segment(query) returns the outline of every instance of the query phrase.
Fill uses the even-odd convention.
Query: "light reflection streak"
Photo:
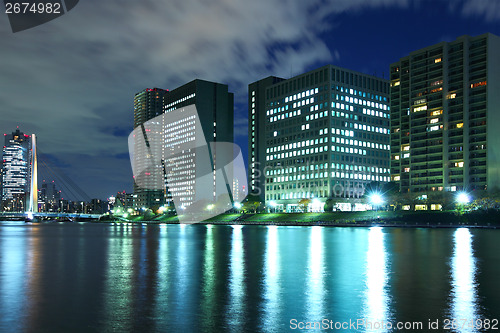
[[[245,268],[244,263],[244,257],[243,244],[242,229],[242,225],[234,225],[232,231],[232,237],[230,259],[230,279],[229,284],[230,296],[231,294],[228,310],[231,328],[241,326],[244,321],[243,317],[245,312],[244,303],[245,292],[244,285]]]
[[[280,293],[279,280],[280,264],[279,243],[278,226],[267,226],[267,235],[265,256],[264,287],[264,298],[265,298],[262,316],[263,318],[263,327],[272,327],[280,320],[279,315]]]
[[[214,232],[213,225],[206,225],[206,235],[203,266],[203,280],[202,301],[203,323],[203,331],[210,331],[215,329],[213,321],[213,312],[216,305],[215,292],[215,252]]]
[[[159,237],[158,260],[158,278],[156,282],[158,287],[158,291],[155,296],[155,318],[157,318],[157,322],[156,326],[158,331],[167,327],[168,319],[164,317],[168,310],[168,303],[170,299],[170,292],[169,294],[170,285],[171,265],[169,259],[170,255],[168,237],[168,229],[166,225],[160,225]]]
[[[472,236],[468,228],[460,228],[455,231],[454,238],[454,249],[453,256],[451,260],[452,289],[451,294],[452,299],[451,310],[451,315],[454,320],[461,325],[463,319],[472,320],[474,324],[479,317],[478,308],[477,284],[476,279],[476,261],[474,257],[472,243]],[[473,327],[466,327],[469,325],[465,325],[459,332],[477,332]]]
[[[325,228],[318,226],[313,226],[310,232],[308,270],[309,275],[308,278],[307,306],[308,314],[307,318],[311,318],[313,320],[321,320],[324,316],[323,302],[324,294],[324,272],[323,229]]]
[[[120,236],[111,237],[109,240],[107,259],[108,264],[106,274],[104,304],[105,320],[102,322],[105,327],[102,331],[131,331],[131,319],[133,319],[132,307],[133,265],[133,258],[132,229],[128,226],[123,226]]]
[[[5,331],[12,330],[21,331],[24,323],[21,315],[26,309],[26,297],[24,288],[26,283],[25,278],[26,274],[25,271],[30,269],[33,255],[27,251],[32,244],[26,244],[26,237],[17,232],[20,228],[4,227],[0,240],[0,309],[2,316],[2,322],[0,328]]]
[[[389,320],[389,296],[386,289],[388,284],[387,263],[387,255],[384,243],[384,234],[381,227],[372,227],[369,232],[366,268],[366,282],[364,319],[369,323],[386,322]],[[373,330],[368,326],[364,326],[368,333]],[[378,329],[377,332],[385,332],[388,330]]]

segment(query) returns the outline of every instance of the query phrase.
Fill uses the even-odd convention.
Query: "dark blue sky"
[[[229,90],[235,93],[235,123],[236,143],[241,146],[246,158],[247,146],[247,84],[270,75],[289,77],[327,64],[331,64],[387,78],[389,64],[415,50],[443,41],[450,41],[463,34],[476,35],[488,32],[500,35],[500,1],[494,0],[340,0],[330,1],[322,0],[214,1],[188,0],[167,2],[152,0],[121,0],[119,6],[114,2],[87,0],[78,4],[72,11],[42,26],[12,34],[6,14],[0,14],[0,112],[1,118],[0,131],[9,132],[19,125],[25,133],[37,133],[40,150],[49,156],[48,160],[64,161],[60,168],[92,197],[104,198],[119,191],[132,189],[132,174],[128,158],[127,135],[132,130],[134,93],[148,87],[171,89],[197,78],[229,84]]]

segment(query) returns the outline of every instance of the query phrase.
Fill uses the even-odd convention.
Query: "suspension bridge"
[[[22,212],[16,211],[6,211],[0,212],[0,220],[10,219],[30,221],[50,220],[65,221],[71,221],[94,220],[99,218],[102,214],[92,214],[84,213],[84,202],[90,202],[90,197],[75,183],[63,172],[55,165],[51,166],[49,162],[44,158],[39,159],[39,151],[37,145],[36,135],[32,133],[31,138],[29,169],[30,180],[29,187],[29,196],[25,198],[25,203],[26,211]],[[82,207],[82,212],[64,212],[61,206],[59,211],[51,211],[45,212],[39,207],[38,188],[38,164],[39,162],[48,176],[58,181],[57,184],[61,185],[65,193],[75,198],[81,199]]]

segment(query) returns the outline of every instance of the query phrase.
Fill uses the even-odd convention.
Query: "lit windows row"
[[[354,97],[345,96],[341,95],[336,95],[336,100],[338,100],[353,104],[366,106],[383,110],[390,110],[390,107],[385,104],[371,101],[368,101]],[[334,106],[332,101],[332,107]],[[336,103],[337,106],[340,103]]]
[[[312,164],[307,166],[291,167],[288,168],[278,167],[276,169],[268,170],[266,172],[266,176],[294,173],[308,170],[312,171],[317,170],[328,169],[328,163],[323,163],[319,164]],[[344,170],[359,171],[377,173],[388,173],[391,171],[387,168],[381,168],[373,166],[357,165],[337,163],[331,163],[331,169]]]
[[[269,153],[283,151],[298,148],[311,146],[315,144],[320,144],[324,142],[328,142],[328,138],[320,138],[318,139],[314,139],[302,141],[297,142],[283,145],[269,148],[266,149],[266,153]]]
[[[314,89],[307,90],[290,96],[285,97],[285,103],[286,103],[297,100],[301,98],[309,97],[310,96],[314,94],[318,93],[318,88],[314,88]]]
[[[297,110],[295,111],[286,113],[272,117],[269,118],[269,121],[272,122],[273,122],[287,118],[292,118],[290,117],[301,115],[301,110]]]
[[[366,147],[376,149],[386,150],[390,150],[390,146],[385,144],[381,144],[372,142],[361,141],[336,137],[332,137],[332,143],[336,143],[345,144],[353,146]]]
[[[375,95],[368,93],[360,91],[350,88],[345,88],[341,86],[336,86],[336,90],[338,91],[347,93],[354,96],[359,96],[359,97],[375,99],[376,100],[382,102],[382,101],[387,102],[387,97],[383,97],[378,95]]]
[[[273,183],[281,183],[285,182],[305,180],[323,178],[339,178],[359,180],[374,181],[382,181],[386,182],[390,180],[388,176],[375,175],[359,173],[346,173],[337,171],[329,173],[327,172],[313,173],[302,174],[289,176],[285,176],[273,177]]]
[[[320,153],[328,151],[328,146],[320,146],[322,147],[309,148],[300,150],[295,150],[292,152],[286,152],[286,153],[266,155],[266,161],[271,161],[277,159],[281,159],[290,157],[295,156],[307,155],[309,154]]]
[[[168,104],[168,105],[165,106],[165,108],[168,108],[177,104],[185,101],[191,98],[195,97],[195,93],[194,93],[192,94],[191,94],[183,98]],[[171,110],[167,110],[167,112],[169,111]]]

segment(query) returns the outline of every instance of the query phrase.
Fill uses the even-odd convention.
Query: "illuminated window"
[[[431,116],[441,115],[443,112],[443,110],[436,110],[438,111],[433,111],[431,114]]]
[[[405,153],[403,156],[403,158],[409,158],[410,157],[410,153]]]
[[[430,120],[430,123],[433,124],[438,122],[439,120],[439,118],[434,118]]]
[[[397,154],[394,158],[396,159],[394,160],[399,160],[400,158],[399,154],[398,156]]]
[[[487,83],[487,81],[482,81],[480,82],[474,83],[470,85],[471,88],[475,88],[481,86],[485,86]]]
[[[463,127],[463,123],[459,123],[455,126],[458,128],[462,128]]]
[[[442,61],[442,58],[437,58],[433,60],[435,61],[433,62],[438,63]]]
[[[450,93],[447,95],[447,99],[452,99],[456,98],[456,93]]]
[[[410,146],[409,145],[405,145],[403,146],[402,147],[402,151],[409,151],[410,150]]]
[[[443,80],[439,80],[435,81],[431,82],[430,86],[431,85],[432,86],[439,85],[443,83]]]
[[[397,176],[393,176],[393,181],[400,181],[400,176],[399,175]]]
[[[463,167],[464,166],[464,162],[457,162],[453,164],[455,165],[453,166],[458,167]]]
[[[417,112],[427,110],[427,105],[423,105],[425,106],[421,106],[419,107],[413,108],[413,112]]]
[[[426,98],[421,99],[415,100],[413,104],[416,105],[425,103],[427,101]]]
[[[409,169],[411,168],[407,167],[405,169],[404,167],[404,172],[407,173],[411,170]]]
[[[430,128],[429,126],[428,131],[434,131],[439,130],[439,126],[437,125],[431,127]]]
[[[441,87],[433,89],[429,92],[433,93],[438,92],[443,90],[443,88]]]
[[[400,80],[398,80],[394,82],[390,85],[393,87],[401,85],[400,84]]]

